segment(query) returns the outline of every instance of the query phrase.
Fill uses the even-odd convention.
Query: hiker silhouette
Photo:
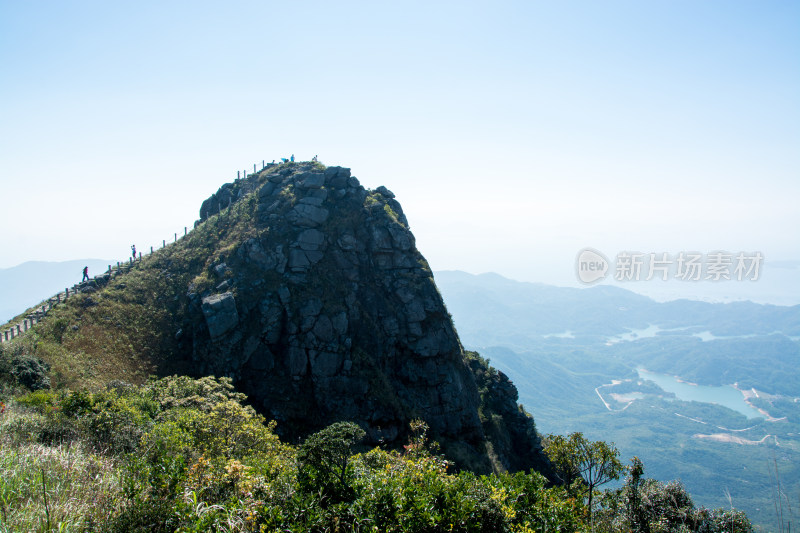
[[[85,281],[89,281],[88,270],[88,266],[85,266],[83,270],[83,275],[82,282]]]

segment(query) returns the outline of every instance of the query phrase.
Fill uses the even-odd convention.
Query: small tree
[[[631,460],[631,465],[629,468],[629,475],[626,481],[627,496],[626,503],[626,511],[631,529],[635,532],[649,533],[649,522],[644,513],[641,503],[641,492],[642,478],[644,470],[641,460],[635,455]]]
[[[357,424],[350,422],[338,422],[308,437],[300,447],[298,456],[299,466],[299,482],[306,490],[319,491],[336,501],[345,501],[352,496],[352,488],[349,480],[352,475],[352,468],[349,463],[353,445],[363,439],[365,432]]]
[[[556,469],[557,474],[566,485],[574,491],[578,483],[582,483],[588,491],[588,506],[593,529],[593,494],[596,488],[612,480],[618,479],[623,468],[618,458],[619,452],[614,446],[602,441],[589,441],[579,432],[575,432],[566,437],[558,435],[549,435],[544,440],[544,449]]]

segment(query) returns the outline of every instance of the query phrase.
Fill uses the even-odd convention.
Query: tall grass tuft
[[[120,474],[113,461],[109,458],[95,455],[79,444],[48,446],[37,444],[16,445],[4,439],[0,443],[0,532],[22,531],[39,532],[59,531],[66,532],[95,530],[108,516],[116,512],[122,501]]]

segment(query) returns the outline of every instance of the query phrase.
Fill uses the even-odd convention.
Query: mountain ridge
[[[309,163],[275,165],[223,186],[202,204],[199,221],[187,236],[133,264],[129,273],[118,277],[102,276],[80,285],[81,292],[21,340],[53,366],[57,384],[102,383],[110,378],[141,382],[148,373],[230,376],[258,410],[278,422],[278,431],[293,441],[338,420],[357,421],[367,432],[368,442],[399,446],[406,439],[409,420],[423,418],[447,455],[460,466],[480,472],[535,469],[550,473],[531,417],[518,406],[516,389],[502,373],[490,372],[484,360],[464,352],[424,257],[419,253],[400,205],[385,186],[367,191],[346,168]],[[476,385],[476,371],[483,372],[482,385],[497,397],[485,402]]]

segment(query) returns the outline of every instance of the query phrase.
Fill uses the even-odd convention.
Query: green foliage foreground
[[[452,472],[449,463],[427,441],[424,421],[413,422],[411,440],[402,451],[357,448],[365,432],[355,424],[341,421],[313,435],[298,447],[280,442],[274,427],[247,405],[228,379],[172,377],[151,381],[138,388],[118,382],[99,393],[37,390],[0,405],[0,531],[259,531],[533,532],[589,530],[588,513],[582,497],[570,488],[548,487],[545,479],[536,472],[480,476],[467,472]],[[634,526],[643,531],[728,531],[724,516],[707,511],[699,516],[686,495],[673,513],[674,486],[667,492],[641,479],[640,473],[622,489],[603,496],[600,523],[609,530],[628,531]],[[736,531],[750,530],[745,518],[736,514]]]

